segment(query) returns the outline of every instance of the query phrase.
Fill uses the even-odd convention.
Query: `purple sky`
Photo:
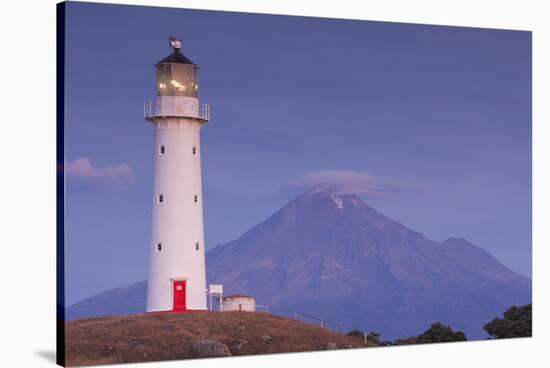
[[[484,248],[517,273],[531,275],[531,32],[340,20],[76,3],[67,3],[66,137],[67,187],[66,296],[69,304],[98,292],[147,278],[153,148],[153,130],[143,119],[143,101],[154,97],[154,64],[169,54],[168,35],[183,37],[183,53],[201,67],[200,98],[212,106],[212,119],[202,130],[203,182],[207,249],[232,240],[277,210],[306,186],[335,182],[364,194],[363,198],[374,208],[437,241],[458,235]]]

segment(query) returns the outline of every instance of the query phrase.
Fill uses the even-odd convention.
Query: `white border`
[[[2,36],[2,129],[0,133],[0,146],[2,161],[1,198],[3,254],[0,261],[2,300],[0,313],[1,365],[39,367],[52,364],[50,359],[55,348],[55,96],[55,2],[50,0],[2,2],[0,29]],[[547,361],[546,346],[549,341],[549,300],[542,284],[550,279],[548,269],[550,241],[546,216],[550,183],[545,157],[550,157],[548,141],[550,117],[548,108],[550,97],[548,89],[550,61],[549,55],[550,33],[544,1],[536,0],[461,0],[457,1],[429,0],[396,0],[374,1],[340,0],[336,2],[289,0],[202,0],[114,1],[109,3],[120,3],[255,12],[466,26],[529,30],[533,30],[534,110],[534,266],[534,338],[492,342],[478,342],[317,353],[285,354],[226,359],[163,362],[146,365],[152,367],[224,367],[337,366],[437,366],[443,364],[449,367],[497,366],[504,367],[537,366],[538,361]],[[31,108],[25,96],[31,81],[36,98]]]

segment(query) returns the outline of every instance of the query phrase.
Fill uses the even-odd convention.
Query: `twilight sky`
[[[113,287],[124,286],[147,278],[152,187],[153,129],[143,120],[143,102],[154,97],[154,64],[170,53],[167,38],[171,35],[183,38],[183,53],[200,66],[200,100],[211,104],[212,116],[201,132],[206,249],[232,240],[273,213],[307,187],[335,183],[350,191],[357,191],[375,209],[436,241],[460,236],[485,249],[512,270],[531,277],[531,32],[388,23],[80,3],[67,3],[66,34],[66,153],[67,167],[66,242],[66,295],[68,304]]]

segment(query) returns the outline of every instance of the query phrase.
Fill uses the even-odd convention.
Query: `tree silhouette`
[[[380,344],[380,339],[379,341],[380,335],[381,334],[376,332],[375,332],[368,333],[367,338],[367,339],[369,342],[373,342],[378,345]]]
[[[495,338],[532,337],[532,304],[528,304],[520,307],[513,306],[504,312],[502,319],[497,317],[490,322],[484,325],[485,331]]]
[[[442,323],[438,322],[432,324],[428,330],[419,335],[416,339],[418,344],[427,343],[449,342],[460,341],[467,341],[465,334],[461,331],[453,331],[450,326],[444,326]]]

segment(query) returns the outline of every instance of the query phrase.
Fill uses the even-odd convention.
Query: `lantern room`
[[[181,53],[181,40],[170,36],[170,45],[172,49],[172,53],[155,65],[156,74],[155,87],[155,101],[146,101],[145,106],[145,118],[149,119],[159,116],[190,117],[199,119],[204,122],[209,120],[209,109],[208,105],[199,103],[198,98],[198,66]]]
[[[155,65],[156,69],[156,96],[181,96],[198,98],[198,66],[181,53],[181,41],[172,37],[170,43],[173,49],[173,53]]]

